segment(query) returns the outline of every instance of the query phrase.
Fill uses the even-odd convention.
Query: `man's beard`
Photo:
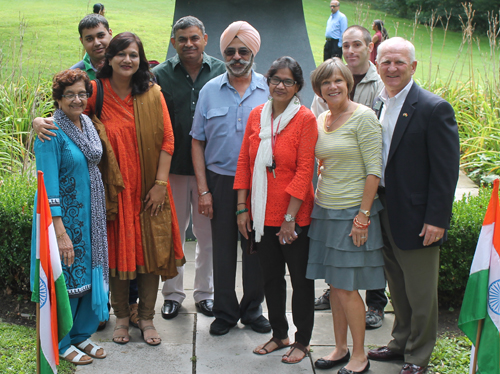
[[[225,63],[227,71],[232,75],[235,77],[242,77],[247,76],[253,66],[254,58],[253,53],[249,61],[247,61],[243,59],[237,60],[233,60],[233,59],[228,62]],[[243,66],[238,67],[234,67],[233,65],[238,63]]]

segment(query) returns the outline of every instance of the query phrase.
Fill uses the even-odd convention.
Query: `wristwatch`
[[[285,214],[284,217],[286,222],[291,222],[295,221],[295,217],[294,217],[290,214]]]
[[[369,218],[370,216],[370,211],[368,210],[359,209],[359,211],[365,215],[365,216]]]

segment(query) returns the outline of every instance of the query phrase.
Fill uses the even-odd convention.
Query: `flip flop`
[[[93,358],[100,359],[104,359],[107,355],[106,351],[101,347],[94,343],[91,339],[88,339],[75,346],[78,348],[83,352],[89,356]],[[91,351],[89,353],[85,352],[85,348],[89,345],[93,346],[92,347]],[[99,349],[103,349],[103,354],[99,356],[97,355],[96,354]]]
[[[76,348],[74,345],[71,345],[65,352],[64,354],[59,354],[59,357],[65,360],[66,361],[71,363],[75,365],[84,365],[91,364],[93,361],[92,357],[90,360],[80,361],[80,359],[84,356],[90,356]],[[74,352],[77,352],[77,355],[71,359],[68,359],[67,356]]]
[[[309,351],[309,349],[297,342],[295,342],[290,346],[291,348],[289,352],[282,356],[282,362],[288,364],[295,364],[300,362],[308,355]],[[287,357],[288,359],[294,351],[296,349],[298,349],[304,353],[304,357],[303,357],[299,360],[294,362],[290,362],[286,361]]]
[[[259,349],[258,347],[252,352],[258,355],[265,355],[278,350],[291,346],[288,344],[284,344],[280,339],[273,337]],[[266,347],[271,343],[274,343],[278,346],[274,349],[269,351]],[[265,351],[265,353],[260,353],[261,349]]]

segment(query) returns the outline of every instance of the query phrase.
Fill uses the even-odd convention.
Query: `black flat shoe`
[[[346,367],[341,368],[338,372],[338,374],[360,374],[364,373],[368,371],[370,367],[370,361],[368,360],[366,365],[364,369],[360,371],[354,371],[344,368]]]
[[[227,334],[232,327],[236,326],[236,323],[232,324],[220,318],[216,318],[212,323],[210,326],[210,331],[209,329],[210,334],[219,336]]]
[[[348,350],[345,356],[337,360],[326,360],[322,358],[318,359],[315,363],[315,367],[319,369],[330,369],[339,364],[346,362],[348,362],[350,358],[350,354],[349,350]]]
[[[258,318],[253,321],[249,322],[243,321],[241,322],[245,325],[250,325],[251,328],[255,331],[259,333],[267,333],[271,331],[271,326],[268,320],[262,315],[261,314]]]
[[[161,314],[164,319],[172,319],[176,317],[178,315],[181,304],[179,302],[171,300],[165,300],[163,305],[161,309]]]
[[[201,312],[201,313],[205,315],[205,316],[212,317],[214,316],[213,311],[213,300],[211,299],[205,299],[207,300],[203,300],[198,303],[195,304]]]

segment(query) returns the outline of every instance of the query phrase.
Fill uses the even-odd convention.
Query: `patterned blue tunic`
[[[87,161],[83,153],[63,131],[58,129],[53,131],[58,135],[43,143],[37,138],[34,146],[37,170],[41,170],[44,174],[44,180],[52,216],[61,216],[67,232],[73,244],[75,255],[75,262],[70,266],[62,265],[68,291],[70,298],[80,297],[91,291],[92,258],[91,249],[91,214],[90,181]]]

